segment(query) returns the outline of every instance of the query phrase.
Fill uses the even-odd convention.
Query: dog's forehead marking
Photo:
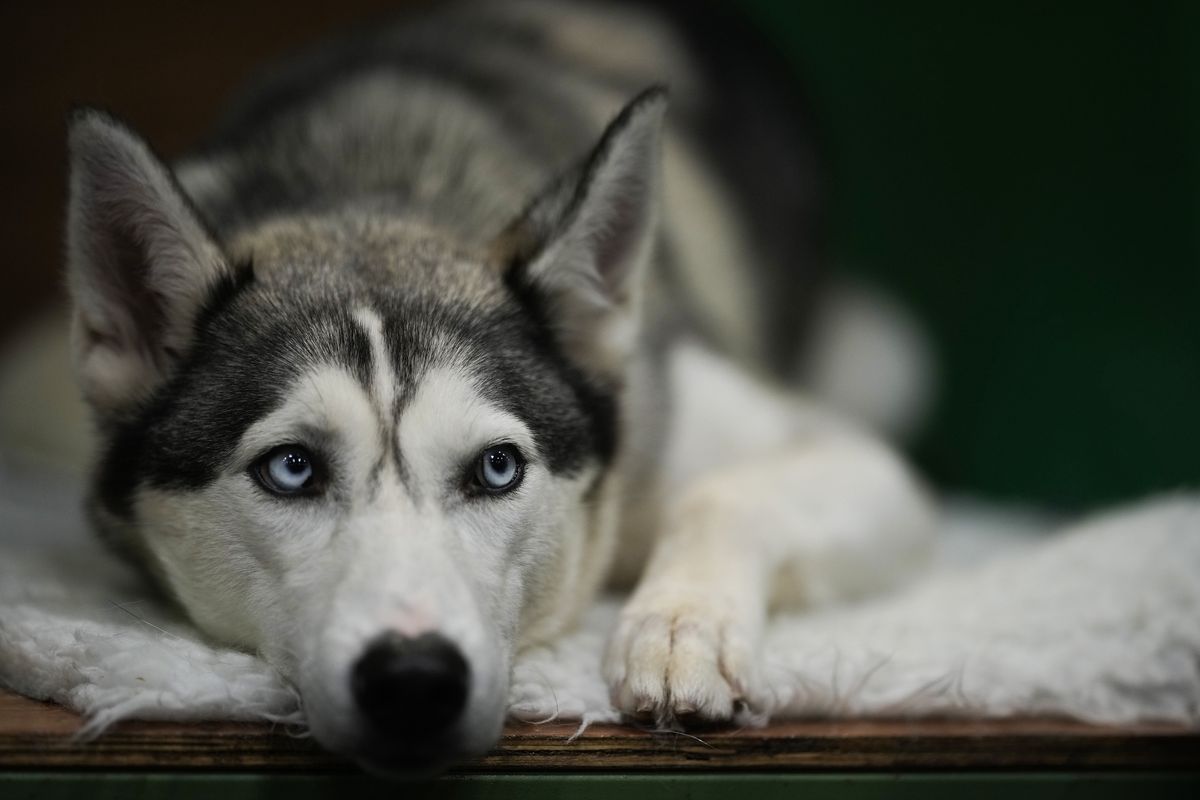
[[[396,407],[397,378],[384,336],[382,318],[373,310],[366,307],[355,308],[352,316],[360,326],[366,336],[370,348],[372,369],[370,392],[383,410],[390,411]]]
[[[375,310],[364,306],[356,308],[352,315],[365,334],[369,347],[371,359],[370,384],[367,389],[375,407],[381,451],[371,470],[368,481],[369,491],[373,494],[378,491],[382,481],[384,470],[390,460],[401,483],[409,483],[405,462],[398,438],[396,422],[400,409],[401,397],[399,378],[384,332],[383,320]]]

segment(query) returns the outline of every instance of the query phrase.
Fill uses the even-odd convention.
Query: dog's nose
[[[379,733],[389,738],[409,740],[442,734],[456,722],[466,703],[470,680],[470,668],[458,648],[446,638],[436,633],[426,633],[411,639],[395,632],[388,632],[375,639],[353,667],[352,688],[357,706]]]

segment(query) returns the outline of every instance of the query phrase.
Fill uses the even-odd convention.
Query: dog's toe
[[[669,697],[669,707],[674,716],[680,718],[714,721],[732,718],[736,690],[720,669],[722,633],[719,626],[682,617],[673,621],[671,654],[665,676]]]

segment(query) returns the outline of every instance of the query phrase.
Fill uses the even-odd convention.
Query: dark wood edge
[[[924,720],[777,723],[762,729],[718,730],[689,734],[655,734],[629,726],[595,725],[576,739],[576,724],[510,724],[495,751],[459,769],[466,771],[508,772],[664,770],[1013,770],[1020,769],[1099,770],[1200,769],[1200,731],[1176,725],[1094,726],[1069,721],[1042,719],[1011,719],[986,721]],[[267,724],[215,722],[200,723],[130,722],[119,724],[95,740],[84,742],[71,738],[79,725],[78,716],[60,707],[0,692],[0,770],[58,769],[340,771],[354,768],[349,762],[324,752],[312,741]]]

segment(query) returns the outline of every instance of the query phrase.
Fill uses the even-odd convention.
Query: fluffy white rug
[[[940,561],[923,580],[904,592],[853,607],[831,608],[778,618],[769,628],[764,652],[775,717],[857,717],[876,716],[1057,714],[1099,722],[1166,720],[1200,726],[1200,496],[1168,497],[1097,517],[1047,538],[1038,536],[1040,522],[970,511],[950,514]],[[263,719],[303,724],[299,697],[266,664],[248,654],[212,645],[172,611],[154,602],[135,576],[91,541],[75,508],[74,486],[0,476],[0,684],[32,697],[53,699],[88,715],[83,735],[96,734],[118,719]],[[526,654],[516,666],[510,699],[512,716],[526,721],[577,720],[583,723],[616,720],[599,673],[600,651],[617,606],[612,599],[599,603],[575,634]]]

